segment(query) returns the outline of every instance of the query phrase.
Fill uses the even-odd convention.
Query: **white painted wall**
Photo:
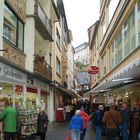
[[[87,46],[87,47],[83,49],[83,46],[86,44],[84,44],[79,47],[79,51],[75,52],[74,56],[74,60],[80,62],[84,64],[89,64],[89,46]],[[80,48],[81,48],[81,49],[80,50]],[[75,51],[76,51],[76,50],[75,49]]]
[[[25,27],[24,42],[24,51],[27,56],[26,59],[26,63],[25,65],[26,69],[32,72],[33,72],[33,65],[34,55],[33,57],[34,53],[35,35],[35,22],[34,17],[27,17]],[[34,0],[29,0],[27,1],[26,14],[29,15],[33,15],[34,13]]]
[[[53,92],[55,91],[51,90],[50,89],[50,94],[48,100],[48,114],[49,120],[50,122],[55,121],[55,117],[54,104],[54,96]]]
[[[4,9],[4,0],[0,0],[0,49],[3,49],[3,23]],[[0,52],[0,55],[2,55],[2,52]]]

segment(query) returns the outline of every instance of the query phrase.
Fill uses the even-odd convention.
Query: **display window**
[[[41,90],[41,107],[47,109],[47,101],[49,93],[46,91]]]
[[[10,101],[13,102],[13,98],[14,94],[13,84],[5,83],[0,83],[0,103],[5,105],[7,103]]]
[[[36,107],[37,109],[37,107],[39,104],[39,98],[38,93],[38,89],[31,87],[27,87],[26,91],[27,89],[26,100],[27,98],[26,103],[27,110],[34,110]]]

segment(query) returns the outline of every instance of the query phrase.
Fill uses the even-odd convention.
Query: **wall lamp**
[[[8,52],[8,49],[0,49],[0,51],[3,51]]]

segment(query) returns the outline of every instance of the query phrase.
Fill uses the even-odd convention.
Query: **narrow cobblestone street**
[[[51,124],[48,126],[48,130],[46,136],[46,140],[65,140],[67,130],[69,123],[70,122],[62,122],[58,123],[59,122]],[[91,125],[91,121],[90,123],[89,121],[87,131],[85,138],[85,140],[95,140],[95,132],[92,127]],[[104,140],[104,137],[101,139]]]

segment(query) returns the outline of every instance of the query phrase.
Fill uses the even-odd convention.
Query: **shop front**
[[[5,109],[5,105],[10,102],[14,105],[12,106],[17,109],[19,117],[20,127],[21,132],[21,136],[25,136],[36,133],[37,127],[37,120],[38,108],[43,108],[47,110],[48,110],[47,105],[48,103],[47,98],[48,100],[49,90],[48,85],[39,80],[34,78],[30,79],[28,78],[32,76],[26,70],[25,72],[22,70],[13,66],[13,67],[1,62],[0,63],[0,113]],[[3,125],[4,124],[0,123],[0,134],[1,140],[3,140]]]
[[[104,96],[105,98],[104,102],[105,106],[108,106],[111,102],[115,102],[118,108],[117,108],[119,111],[121,103],[127,103],[131,113],[130,118],[130,135],[132,138],[134,140],[136,139],[136,137],[140,136],[140,94],[140,82],[139,84],[140,78],[140,57],[137,58],[115,73],[111,75],[111,74],[97,86],[93,89],[90,92],[96,102],[99,98],[101,101],[101,96]],[[93,96],[96,94],[97,94],[97,96]]]

